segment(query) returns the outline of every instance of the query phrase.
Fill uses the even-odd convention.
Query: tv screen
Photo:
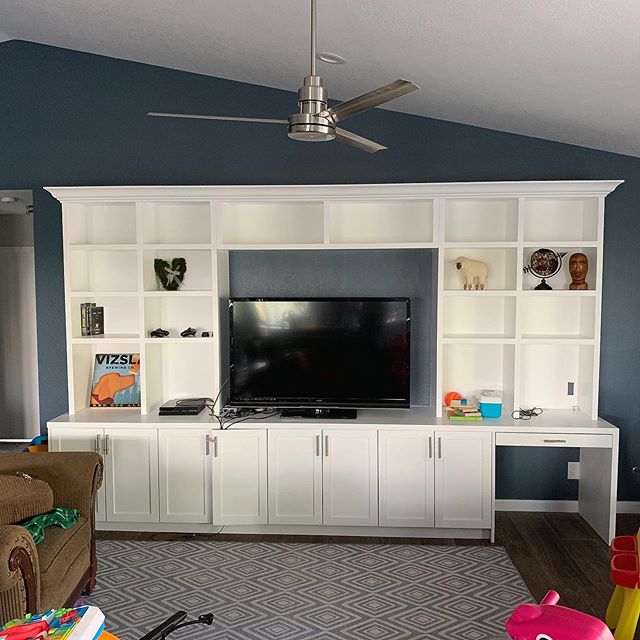
[[[230,403],[237,406],[309,407],[408,407],[410,400],[410,352],[409,348],[410,302],[407,298],[243,299],[230,299],[231,359],[230,386]]]

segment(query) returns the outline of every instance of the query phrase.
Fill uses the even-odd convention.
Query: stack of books
[[[102,306],[98,307],[95,303],[83,303],[80,305],[81,317],[81,333],[82,337],[104,335],[104,309]]]
[[[455,422],[478,422],[482,421],[482,416],[475,402],[464,399],[462,400],[453,400],[447,411],[447,415],[450,421]]]

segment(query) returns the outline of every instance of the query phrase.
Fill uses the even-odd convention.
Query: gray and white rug
[[[435,640],[484,640],[504,635],[504,622],[516,604],[532,600],[528,590],[502,547],[415,545],[271,543],[248,543],[198,540],[182,542],[100,540],[98,544],[98,585],[88,601],[105,611],[108,630],[124,640],[137,639],[178,609],[188,611],[191,618],[210,611],[215,615],[213,627],[191,626],[172,635],[172,640],[406,640],[429,638]]]

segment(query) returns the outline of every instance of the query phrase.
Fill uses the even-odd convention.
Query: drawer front
[[[603,434],[573,434],[551,433],[496,433],[496,446],[566,447],[581,447],[604,448],[611,448],[613,443],[611,435]]]

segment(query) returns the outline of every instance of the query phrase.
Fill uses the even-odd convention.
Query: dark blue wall
[[[387,145],[390,149],[374,156],[337,144],[307,145],[289,140],[279,126],[157,120],[144,117],[147,110],[284,117],[296,108],[293,93],[17,41],[0,43],[0,188],[34,188],[35,238],[41,402],[43,421],[67,410],[60,208],[41,188],[45,185],[227,184],[538,180],[577,179],[623,179],[628,181],[608,198],[605,246],[603,328],[600,413],[621,428],[620,499],[640,499],[638,480],[631,475],[631,467],[640,463],[640,404],[637,399],[640,347],[637,319],[640,315],[637,276],[640,271],[640,252],[635,248],[640,232],[640,159],[446,122],[379,110],[364,114],[349,122],[350,129]],[[575,489],[565,478],[567,454],[563,452],[543,458],[533,450],[500,453],[499,497],[573,498]]]

